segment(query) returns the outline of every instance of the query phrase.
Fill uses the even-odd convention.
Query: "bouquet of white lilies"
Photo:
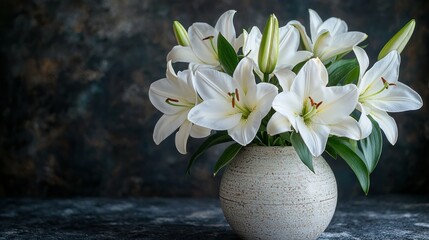
[[[175,20],[173,27],[178,44],[168,53],[166,77],[155,82],[150,86],[149,95],[151,103],[164,114],[156,124],[153,135],[156,145],[178,129],[174,139],[179,153],[187,154],[186,146],[189,136],[196,138],[208,137],[190,159],[188,171],[197,157],[210,147],[220,143],[233,142],[221,155],[214,169],[215,174],[232,160],[243,147],[250,144],[269,146],[293,146],[304,164],[314,172],[312,158],[326,152],[334,158],[338,156],[345,160],[356,175],[365,193],[369,191],[369,176],[376,166],[382,151],[382,130],[392,146],[397,141],[398,131],[395,121],[388,113],[419,109],[422,105],[422,99],[413,89],[398,81],[401,52],[411,36],[415,26],[414,20],[410,21],[387,43],[378,56],[378,60],[368,71],[369,59],[363,48],[358,46],[367,38],[367,34],[348,30],[347,24],[342,19],[331,17],[324,22],[315,11],[310,10],[310,35],[300,22],[293,20],[281,28],[275,15],[270,16],[262,33],[257,27],[252,27],[248,33],[245,29],[238,37],[232,21],[236,11],[230,10],[221,15],[214,27],[206,23],[193,23],[187,31]],[[188,69],[176,73],[173,67],[174,62],[189,62]]]

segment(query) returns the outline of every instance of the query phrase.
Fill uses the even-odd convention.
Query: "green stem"
[[[269,74],[265,73],[264,74],[264,82],[270,83],[269,82]]]

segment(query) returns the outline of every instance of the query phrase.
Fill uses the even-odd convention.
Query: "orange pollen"
[[[311,106],[315,106],[317,110],[317,108],[323,103],[323,101],[317,102],[319,103],[316,102],[309,96]]]
[[[315,103],[313,99],[309,96],[310,102],[312,107],[313,106],[314,106]]]
[[[232,107],[235,108],[235,100],[239,101],[239,96],[238,89],[235,89],[235,92],[228,92],[228,96],[232,97]]]
[[[396,84],[394,83],[390,83],[382,77],[381,78],[381,79],[383,83],[386,87],[387,90],[389,86],[396,86]]]

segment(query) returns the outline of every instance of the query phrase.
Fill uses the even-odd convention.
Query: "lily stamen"
[[[314,105],[317,110],[318,108],[323,102],[324,101],[320,101],[319,103],[316,102],[309,96],[311,106],[314,107]]]
[[[237,94],[229,92],[228,93],[228,94],[231,98],[232,96],[232,102],[231,100],[232,104],[232,107],[235,108],[235,95]]]
[[[166,101],[167,103],[174,102],[179,102],[179,100],[171,98],[167,98]]]
[[[237,107],[243,114],[242,118],[247,119],[248,115],[252,112],[250,110],[245,107],[241,106],[235,103],[240,101],[239,92],[237,88],[236,88],[234,92],[228,92],[228,96],[232,97],[231,98],[231,103],[233,108]]]
[[[396,84],[392,83],[390,83],[382,77],[381,78],[381,79],[385,87],[385,89],[388,89],[390,85],[391,86],[396,86]]]
[[[228,94],[231,98],[232,96],[232,107],[235,108],[235,99],[236,99],[238,103],[240,101],[239,96],[238,90],[236,87],[235,92],[228,92]]]
[[[359,97],[359,101],[362,101],[366,99],[374,96],[379,94],[385,90],[386,90],[390,87],[388,86],[396,86],[396,84],[395,83],[391,83],[387,81],[384,77],[381,77],[381,80],[383,84],[383,87],[378,91],[370,95],[361,97],[360,95]]]
[[[178,105],[179,101],[180,100],[172,98],[168,98],[164,101],[168,104],[172,106],[181,107],[190,107],[194,106],[190,104],[185,105],[187,104],[179,104]]]

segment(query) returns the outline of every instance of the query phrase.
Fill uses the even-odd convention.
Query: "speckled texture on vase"
[[[337,186],[332,170],[322,157],[313,158],[315,173],[311,172],[301,161],[293,147],[271,147],[251,146],[243,149],[229,165],[223,175],[220,188],[220,201],[225,216],[228,222],[237,234],[246,239],[316,239],[326,228],[331,220],[335,210],[337,201]]]

